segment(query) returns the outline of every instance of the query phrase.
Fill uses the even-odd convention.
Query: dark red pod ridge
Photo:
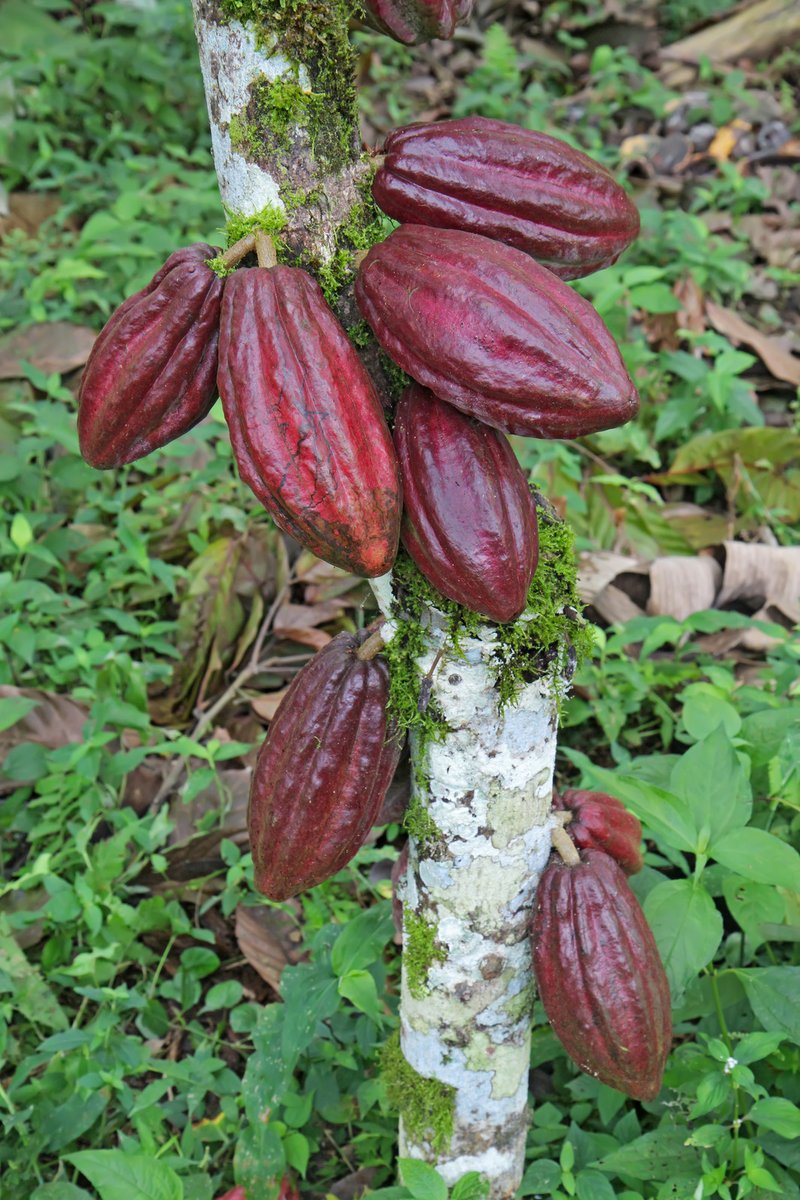
[[[620,866],[607,854],[591,849],[583,853],[581,864],[572,867],[553,859],[544,870],[536,894],[532,933],[534,972],[545,1011],[555,1033],[569,1055],[580,1069],[638,1100],[652,1100],[658,1094],[671,1043],[672,1030],[669,987],[652,932]]]
[[[457,25],[468,19],[471,13],[474,0],[364,0],[365,19],[373,28],[405,44],[413,44],[439,38],[451,38]]]
[[[538,529],[535,505],[526,478],[507,439],[496,430],[469,417],[416,384],[405,390],[395,414],[394,439],[401,471],[405,503],[401,536],[405,547],[423,574],[443,595],[496,622],[512,621],[523,611],[538,559]]]
[[[641,852],[642,828],[637,817],[626,809],[618,799],[608,794],[589,790],[567,789],[562,794],[554,793],[553,806],[556,811],[571,811],[573,818],[567,827],[568,835],[580,850],[597,849],[612,857],[627,875],[638,873],[645,863]]]
[[[280,527],[321,558],[355,574],[370,577],[388,572],[397,553],[402,504],[399,471],[391,438],[374,385],[345,332],[328,305],[318,284],[300,268],[242,268],[227,280],[220,324],[219,389],[240,475]]]
[[[397,765],[402,744],[386,716],[389,688],[388,666],[381,656],[362,662],[355,653],[367,635],[340,633],[303,668],[289,687],[258,756],[250,791],[248,823],[257,890],[274,900],[282,900],[321,883],[344,867],[361,847],[378,814]]]
[[[216,397],[219,315],[224,283],[205,262],[221,252],[208,244],[195,244],[173,253],[147,286],[123,302],[107,322],[93,346],[81,380],[79,395],[78,429],[81,454],[95,468],[113,468],[137,460],[187,432],[208,413]]]
[[[611,334],[591,305],[552,273],[515,248],[472,233],[404,224],[368,252],[361,264],[355,286],[356,302],[384,350],[415,380],[461,410],[505,432],[541,438],[574,438],[625,423],[638,413],[639,397]]]
[[[575,279],[611,265],[640,232],[639,211],[606,168],[559,139],[498,120],[473,116],[466,118],[414,125],[391,132],[384,143],[384,161],[373,181],[374,198],[386,214],[401,222],[467,231],[499,240],[528,253],[562,279]]]

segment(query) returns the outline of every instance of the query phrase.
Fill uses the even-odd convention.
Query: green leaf
[[[684,1145],[689,1133],[688,1129],[663,1126],[655,1131],[641,1136],[598,1160],[593,1165],[605,1171],[643,1181],[666,1180],[673,1176],[687,1174],[696,1168],[700,1174],[700,1158],[692,1148]]]
[[[339,994],[350,1001],[357,1008],[378,1023],[383,1019],[375,982],[371,974],[364,970],[353,970],[340,978],[338,988]]]
[[[0,732],[4,731],[17,723],[39,704],[39,701],[16,696],[0,698]]]
[[[723,935],[723,920],[711,897],[702,885],[690,880],[670,880],[657,886],[647,896],[644,905],[645,914],[654,934],[674,996],[678,1001],[689,983],[714,956]]]
[[[46,1120],[47,1146],[50,1151],[59,1151],[78,1138],[90,1128],[108,1105],[110,1097],[106,1091],[97,1091],[84,1100],[75,1095],[49,1113]]]
[[[775,1052],[784,1039],[784,1035],[779,1032],[763,1032],[757,1031],[746,1035],[736,1045],[734,1056],[739,1064],[748,1064],[761,1060]]]
[[[284,1061],[288,1066],[313,1041],[318,1023],[333,1015],[338,1005],[337,979],[329,973],[325,973],[326,963],[304,963],[284,971],[281,980],[281,992],[287,1009],[292,1018],[283,1022],[281,1044]]]
[[[576,1194],[579,1200],[615,1200],[615,1191],[607,1178],[596,1170],[587,1169],[579,1172],[576,1178]]]
[[[721,724],[709,735],[689,749],[678,761],[673,769],[670,782],[672,789],[690,805],[696,831],[706,830],[711,841],[736,828],[745,825],[750,816],[752,805],[751,791],[741,763]]]
[[[687,731],[698,743],[706,739],[721,727],[728,738],[735,737],[741,728],[742,719],[734,706],[720,693],[720,689],[705,683],[696,683],[688,686],[683,693],[683,722]]]
[[[84,1189],[64,1180],[44,1184],[37,1187],[31,1195],[30,1200],[92,1200],[91,1194]]]
[[[764,924],[780,924],[784,918],[786,903],[784,897],[772,886],[743,879],[737,875],[727,875],[722,882],[723,894],[730,913],[744,931],[755,949],[767,939],[762,928]]]
[[[800,993],[800,966],[783,965],[765,968],[741,969],[735,972],[742,984],[755,1015],[767,1031],[783,1031],[787,1037],[800,1045],[800,1007],[797,1003],[797,998]]]
[[[758,1101],[752,1106],[747,1115],[747,1119],[755,1121],[759,1125],[764,1127],[786,1138],[793,1138],[800,1137],[800,1109],[788,1100],[777,1097],[770,1097]]]
[[[485,1200],[489,1190],[489,1181],[477,1171],[471,1171],[462,1176],[451,1189],[450,1200]]]
[[[14,1005],[27,1018],[51,1029],[68,1030],[69,1022],[54,993],[42,977],[38,967],[30,963],[12,935],[6,918],[0,913],[0,969],[10,976],[15,982]]]
[[[549,1159],[541,1159],[531,1163],[526,1169],[517,1196],[522,1197],[545,1194],[550,1195],[560,1187],[562,1173],[559,1164]]]
[[[589,764],[589,772],[593,781],[599,784],[608,793],[615,796],[639,818],[656,839],[678,850],[695,852],[697,840],[695,825],[690,806],[684,799],[670,792],[639,779]]]
[[[757,882],[780,886],[792,891],[800,891],[800,855],[792,846],[769,833],[758,828],[749,827],[731,831],[717,841],[713,841],[709,849],[709,855],[739,875]]]
[[[276,1194],[278,1181],[283,1177],[286,1164],[282,1140],[275,1126],[259,1120],[244,1126],[237,1138],[234,1156],[234,1172],[237,1183],[245,1186],[248,1195],[257,1197]]]
[[[33,539],[33,531],[27,517],[21,513],[16,513],[12,521],[10,531],[10,536],[11,540],[17,549],[21,551],[28,547]]]
[[[398,1158],[398,1167],[403,1184],[408,1188],[414,1200],[447,1200],[448,1190],[446,1182],[432,1166],[425,1162],[419,1160],[406,1158]]]
[[[81,1151],[64,1157],[87,1177],[100,1196],[101,1200],[131,1200],[132,1195],[138,1200],[183,1200],[183,1187],[180,1178],[169,1166],[146,1154],[128,1154],[118,1149]]]
[[[393,923],[390,902],[386,901],[372,906],[361,913],[347,924],[333,944],[331,955],[331,966],[336,975],[344,975],[351,971],[365,968],[381,958],[385,947],[393,936]]]

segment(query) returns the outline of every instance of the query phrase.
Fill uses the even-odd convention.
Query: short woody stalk
[[[432,1162],[450,1184],[472,1170],[488,1179],[491,1200],[512,1196],[522,1176],[528,1116],[528,1079],[533,986],[528,928],[536,883],[551,851],[551,801],[558,707],[552,680],[532,678],[504,710],[496,686],[497,628],[486,624],[454,646],[448,625],[433,607],[424,616],[424,648],[416,659],[421,708],[430,703],[440,720],[441,738],[424,742],[412,737],[413,791],[409,866],[403,881],[404,945],[400,1016],[401,1154]],[[317,74],[311,48],[305,61],[301,34],[311,21],[320,24],[306,45],[347,45],[346,4],[341,0],[290,7],[277,0],[260,0],[258,26],[228,19],[222,0],[194,0],[196,28],[211,123],[213,152],[224,205],[238,217],[258,219],[264,208],[284,210],[287,223],[280,236],[292,262],[325,264],[336,254],[338,232],[364,202],[364,187],[372,171],[368,156],[361,153],[356,110]],[[269,84],[282,78],[310,88],[341,123],[332,141],[341,151],[336,161],[318,156],[304,109],[278,139],[269,132]],[[357,652],[364,659],[389,643],[404,617],[389,576],[371,582],[386,622]],[[285,202],[290,186],[318,199],[292,207]],[[260,264],[265,265],[263,240],[254,234]],[[347,288],[340,294],[337,311],[347,302]],[[352,56],[335,71],[352,70]],[[535,622],[537,614],[525,613],[521,621]]]

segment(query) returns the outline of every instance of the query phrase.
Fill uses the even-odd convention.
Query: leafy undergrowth
[[[396,1029],[399,964],[391,923],[389,871],[402,843],[403,778],[398,779],[384,823],[347,871],[296,901],[272,906],[254,895],[244,816],[254,748],[293,674],[335,632],[372,619],[365,585],[287,546],[236,479],[219,410],[181,442],[117,473],[96,473],[78,457],[74,395],[87,335],[182,242],[223,239],[188,6],[173,1],[75,8],[10,1],[3,6],[9,116],[0,129],[12,215],[3,220],[0,374],[0,837],[0,1171],[7,1200],[209,1199],[236,1180],[269,1199],[288,1170],[308,1195],[351,1195],[393,1184],[397,1123],[378,1070],[379,1052]],[[800,434],[796,426],[797,175],[778,149],[759,160],[765,127],[795,135],[788,91],[799,69],[789,52],[760,77],[706,66],[687,102],[657,69],[653,53],[606,46],[602,4],[546,4],[532,40],[520,5],[475,39],[413,52],[361,32],[366,133],[434,111],[493,115],[564,135],[628,177],[642,212],[643,236],[619,264],[579,284],[619,338],[644,400],[637,422],[578,444],[516,442],[522,462],[577,533],[597,647],[565,706],[558,779],[612,790],[643,820],[648,865],[634,881],[666,961],[675,1004],[676,1040],[660,1098],[640,1106],[574,1070],[537,1010],[533,1041],[533,1118],[522,1195],[577,1196],[581,1199],[800,1196],[800,910],[798,861],[800,720],[794,530],[800,520]],[[445,1200],[436,1173],[411,1166],[385,1199]],[[669,597],[662,583],[680,564],[710,577]],[[662,39],[677,39],[684,5],[664,5]],[[453,1200],[475,1200],[481,1185],[467,1178]],[[689,20],[725,9],[696,0]]]

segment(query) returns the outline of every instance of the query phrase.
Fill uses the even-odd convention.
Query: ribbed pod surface
[[[371,26],[405,44],[412,44],[438,38],[448,38],[452,36],[456,26],[470,16],[474,0],[364,0],[367,21]]]
[[[511,621],[522,612],[538,559],[538,535],[536,510],[526,478],[506,438],[501,433],[469,417],[416,384],[405,390],[396,410],[394,438],[401,470],[405,502],[401,537],[406,548],[421,571],[442,594],[497,622]]]
[[[240,475],[282,528],[323,559],[361,576],[379,576],[391,567],[397,551],[401,513],[401,493],[396,455],[375,387],[316,282],[303,270],[279,266],[241,269],[227,280],[221,318],[219,388]]]
[[[556,811],[570,811],[574,817],[567,827],[570,838],[580,850],[597,849],[612,857],[628,876],[641,871],[644,864],[641,851],[642,827],[636,816],[628,811],[618,799],[608,794],[587,790],[569,789],[560,794],[554,794],[553,806]]]
[[[373,193],[382,210],[398,221],[474,232],[509,244],[527,252],[562,279],[575,279],[612,264],[639,233],[640,219],[635,205],[604,167],[556,138],[501,121],[476,116],[398,129],[387,137],[383,152],[386,159],[374,178]]]
[[[360,268],[356,283],[356,301],[381,345],[402,369],[441,398],[480,420],[510,433],[543,438],[572,438],[619,425],[637,415],[638,395],[609,331],[591,305],[555,276],[519,250],[476,234],[405,224],[369,251]]]
[[[172,254],[146,287],[129,298],[114,312],[95,342],[82,377],[79,394],[78,430],[81,452],[86,462],[97,468],[112,468],[137,460],[188,431],[209,412],[216,396],[218,329],[223,282],[205,263],[221,252],[208,244],[194,244]]]
[[[398,762],[400,745],[386,719],[389,683],[388,666],[381,657],[361,662],[355,652],[366,636],[340,633],[304,667],[289,687],[258,756],[251,787],[248,820],[257,889],[274,900],[282,900],[318,884],[339,871],[358,851],[376,818]]]
[[[534,970],[540,995],[553,1030],[571,1058],[581,1069],[634,1098],[648,1101],[658,1094],[671,1040],[671,1017],[669,988],[653,935],[620,867],[607,854],[589,849],[575,868],[553,860],[545,869],[537,890],[532,930]]]

